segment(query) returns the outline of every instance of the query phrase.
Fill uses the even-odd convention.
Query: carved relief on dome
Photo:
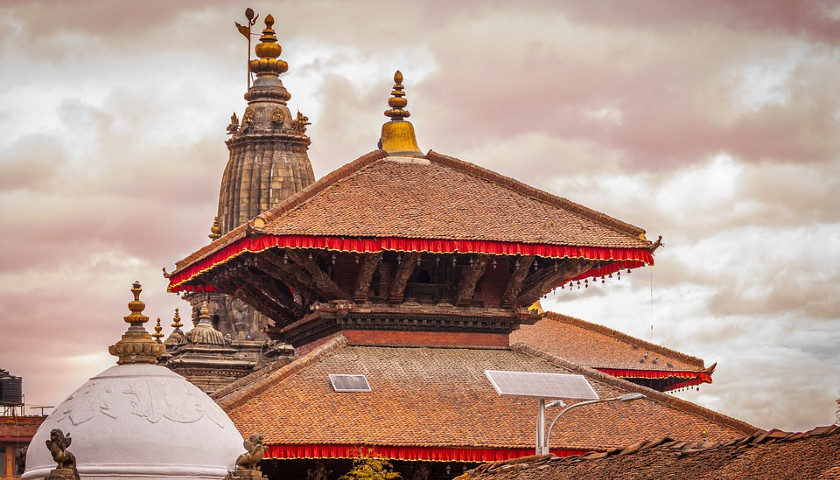
[[[132,379],[129,383],[101,382],[90,382],[71,395],[63,404],[58,421],[68,419],[75,426],[88,422],[100,413],[115,420],[128,413],[144,418],[154,424],[165,418],[176,423],[194,423],[205,417],[218,426],[224,429],[224,423],[212,409],[206,408],[199,401],[196,392],[190,392],[188,385],[182,380],[165,379],[161,381],[149,379]]]

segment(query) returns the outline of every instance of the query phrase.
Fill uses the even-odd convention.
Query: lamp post
[[[537,422],[538,428],[538,439],[536,450],[536,455],[544,455],[549,453],[549,445],[551,432],[554,426],[561,416],[573,408],[599,403],[618,401],[625,402],[640,399],[646,396],[640,393],[628,393],[616,397],[578,402],[566,407],[558,413],[548,428],[547,432],[542,428],[544,425],[544,411],[546,405],[541,400],[540,405],[540,417]],[[558,400],[549,403],[547,406],[566,406],[562,401]]]

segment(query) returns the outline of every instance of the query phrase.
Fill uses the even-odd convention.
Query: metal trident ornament
[[[255,14],[252,8],[247,8],[245,12],[245,16],[247,20],[246,25],[242,25],[237,22],[235,24],[239,32],[248,39],[247,56],[247,89],[250,89],[251,81],[250,59],[251,45],[251,35],[256,35],[251,33],[251,28],[256,22],[260,14]]]

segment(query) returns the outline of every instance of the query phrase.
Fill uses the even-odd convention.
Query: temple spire
[[[109,347],[109,353],[118,357],[118,365],[139,363],[156,364],[157,358],[165,353],[165,346],[156,342],[143,326],[150,318],[142,314],[146,304],[138,299],[142,290],[140,283],[135,280],[131,290],[134,296],[134,300],[129,302],[128,306],[131,313],[123,318],[131,326],[117,343]]]
[[[380,148],[393,156],[423,156],[418,144],[412,123],[403,120],[411,115],[405,108],[407,103],[402,82],[404,77],[398,69],[394,75],[395,84],[391,93],[392,97],[388,101],[389,109],[383,113],[392,120],[383,125],[380,143]]]

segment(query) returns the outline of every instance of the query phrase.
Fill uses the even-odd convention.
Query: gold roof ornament
[[[254,59],[250,61],[251,71],[260,76],[264,76],[269,75],[276,76],[285,72],[288,70],[288,63],[278,58],[283,50],[279,43],[273,28],[274,20],[273,16],[269,14],[265,18],[265,23],[266,27],[262,32],[259,43],[255,46],[255,52],[259,59]]]
[[[404,119],[411,115],[405,108],[407,104],[404,91],[402,74],[398,69],[394,75],[395,84],[391,93],[392,97],[388,99],[388,104],[391,108],[383,113],[392,120],[383,125],[380,142],[380,148],[392,156],[406,156],[419,157],[424,156],[417,143],[415,132],[412,124]]]
[[[214,220],[210,230],[212,232],[207,236],[213,241],[221,237],[221,230],[218,219],[218,216],[214,216]]]
[[[173,318],[173,322],[171,325],[175,330],[179,329],[184,326],[180,322],[179,308],[176,308],[175,311]]]
[[[154,328],[155,333],[151,334],[151,337],[153,337],[157,343],[162,343],[161,339],[165,336],[161,333],[162,329],[161,322],[160,318],[157,318],[156,324]]]
[[[117,343],[109,347],[109,353],[118,357],[118,365],[143,363],[150,364],[157,364],[157,358],[165,353],[165,346],[156,342],[142,325],[150,319],[142,313],[146,305],[139,298],[142,288],[139,282],[135,280],[131,290],[135,299],[128,304],[131,314],[124,317],[124,321],[130,324],[129,328]]]

